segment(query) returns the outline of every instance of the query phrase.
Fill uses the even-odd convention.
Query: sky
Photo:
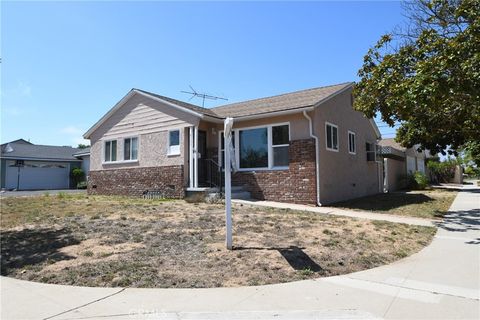
[[[1,1],[1,143],[23,138],[37,144],[75,146],[80,143],[88,143],[81,136],[132,88],[138,88],[201,105],[201,101],[180,92],[192,86],[197,91],[228,98],[229,103],[326,85],[358,80],[357,74],[366,52],[383,35],[402,23],[403,19],[400,2],[161,2],[157,1],[143,2],[9,2]],[[384,137],[394,137],[394,129],[379,125]],[[213,107],[226,102],[206,100],[205,107]]]

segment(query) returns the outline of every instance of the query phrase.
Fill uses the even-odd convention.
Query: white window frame
[[[139,149],[140,149],[139,138],[138,136],[130,136],[132,137],[127,137],[123,138],[123,146],[122,150],[123,160],[122,162],[138,162],[139,154],[140,154]],[[132,150],[133,150],[131,146],[132,146],[131,139],[137,139],[137,157],[136,159],[132,159]],[[125,159],[125,140],[127,140],[130,139],[130,159],[128,160]]]
[[[348,140],[348,150],[349,154],[356,155],[356,136],[355,132],[349,130],[348,133],[347,138],[348,136],[347,142]],[[351,150],[350,145],[350,136],[353,136],[353,151]]]
[[[182,136],[181,131],[180,129],[172,129],[168,130],[168,136],[167,155],[170,156],[177,156],[181,154],[181,148],[180,150]],[[170,143],[170,133],[176,131],[180,132],[179,133],[179,143],[180,144],[171,146]]]
[[[334,124],[329,122],[325,122],[325,144],[326,150],[335,152],[339,152],[339,131],[338,126]],[[337,149],[333,148],[330,148],[328,146],[328,126],[330,126],[336,128],[337,132],[336,138],[337,137],[336,141]],[[331,140],[332,147],[333,147],[334,143],[333,142],[333,133],[332,136],[332,142]]]
[[[118,162],[118,139],[112,139],[110,140],[105,140],[103,143],[103,163],[114,163]],[[117,151],[115,155],[116,160],[111,160],[112,158],[112,142],[115,141]],[[110,155],[110,159],[108,162],[105,157],[106,146],[109,141],[110,143],[110,149],[109,151]]]
[[[367,143],[373,146],[373,151],[370,151],[366,150],[367,160],[367,162],[375,163],[377,160],[377,146],[375,142],[367,141],[366,140],[365,147]],[[368,155],[369,153],[373,153],[374,155],[374,160],[368,160]]]
[[[291,139],[291,129],[290,122],[285,122],[281,123],[278,123],[262,125],[236,128],[232,130],[232,134],[234,134],[236,143],[235,146],[235,154],[237,167],[237,171],[257,171],[280,170],[288,170],[290,166],[273,166],[273,148],[278,147],[290,146],[291,144],[273,145],[273,141],[272,128],[278,126],[288,125],[289,141],[290,143]],[[257,129],[262,128],[267,128],[267,139],[268,161],[268,167],[254,168],[240,168],[240,156],[239,152],[240,140],[239,138],[240,136],[239,132],[244,130]],[[222,151],[224,146],[221,145],[223,130],[219,131],[218,146],[218,153],[219,165],[223,167]]]

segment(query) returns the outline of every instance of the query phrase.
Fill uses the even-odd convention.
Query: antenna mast
[[[226,98],[215,96],[204,93],[200,93],[193,89],[191,85],[189,85],[191,91],[180,91],[183,93],[190,94],[191,96],[189,100],[191,100],[194,98],[202,98],[202,107],[204,107],[205,99],[216,100],[223,100],[228,101],[228,99]]]

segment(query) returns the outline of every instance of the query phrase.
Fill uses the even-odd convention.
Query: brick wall
[[[264,171],[248,172],[237,172],[232,177],[232,185],[244,185],[255,199],[305,204],[316,204],[316,198],[315,144],[314,139],[304,140],[295,140],[290,142],[289,151],[289,170],[283,170]]]
[[[110,169],[89,172],[88,190],[88,194],[114,195],[118,195],[141,196],[145,190],[154,191],[160,191],[164,193],[167,198],[183,198],[185,194],[184,185],[184,172],[183,165],[177,166],[167,166],[134,168]]]

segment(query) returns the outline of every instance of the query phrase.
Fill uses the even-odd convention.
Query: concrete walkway
[[[401,223],[422,226],[435,226],[435,224],[432,220],[412,217],[407,217],[387,214],[362,211],[346,210],[338,208],[325,206],[326,207],[316,207],[305,205],[268,201],[248,200],[232,200],[233,203],[244,205],[258,206],[282,209],[287,209],[312,212],[316,213],[329,215],[344,216],[362,219],[386,221],[397,223]]]
[[[1,277],[1,319],[8,319],[383,319],[480,319],[480,189],[460,191],[443,223],[438,224],[439,230],[431,245],[415,255],[389,265],[348,275],[282,284],[254,287],[203,289],[150,289],[86,288],[40,284]]]

